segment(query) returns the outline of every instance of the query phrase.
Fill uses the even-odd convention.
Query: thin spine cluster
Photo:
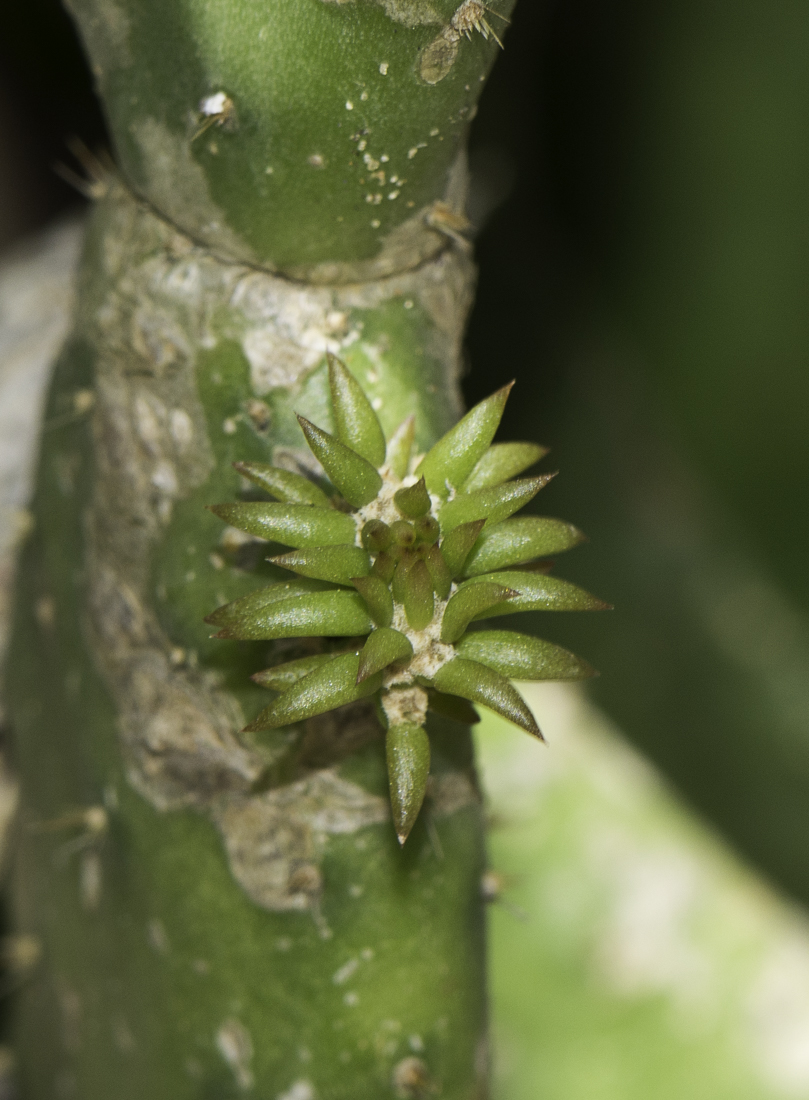
[[[261,463],[236,463],[239,473],[270,495],[271,501],[220,504],[211,508],[225,522],[251,535],[290,547],[290,552],[267,559],[291,572],[290,580],[271,584],[216,610],[206,621],[218,628],[216,638],[248,640],[317,637],[353,639],[348,648],[287,662],[257,673],[252,679],[276,695],[246,730],[255,732],[289,726],[351,702],[374,695],[385,730],[393,821],[401,844],[406,840],[424,800],[430,764],[430,747],[425,725],[428,709],[471,723],[478,718],[469,703],[482,704],[537,737],[542,736],[531,711],[510,680],[581,679],[594,672],[584,661],[547,641],[512,631],[475,629],[478,621],[522,611],[603,609],[607,605],[576,586],[549,576],[546,558],[577,545],[584,537],[571,525],[550,517],[514,516],[553,476],[518,477],[547,453],[535,443],[492,444],[511,386],[504,387],[473,408],[423,456],[414,454],[415,423],[411,416],[388,440],[360,384],[339,360],[329,355],[330,390],[336,431],[333,435],[298,416],[305,439],[331,483],[324,488],[310,477]]]

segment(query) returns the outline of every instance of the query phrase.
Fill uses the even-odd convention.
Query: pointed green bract
[[[518,479],[500,486],[479,490],[474,493],[460,494],[443,506],[439,515],[442,532],[448,532],[461,524],[484,518],[488,520],[490,526],[501,522],[526,505],[555,475],[549,474],[534,478]]]
[[[228,624],[218,632],[217,637],[241,640],[265,640],[296,637],[320,637],[337,636],[350,637],[369,633],[374,624],[359,593],[345,590],[331,590],[317,593],[309,593],[275,602],[255,613]]]
[[[494,444],[486,451],[472,471],[463,488],[464,493],[501,484],[528,469],[548,453],[548,449],[537,444],[526,442]]]
[[[268,559],[273,563],[303,576],[339,584],[351,585],[354,577],[367,575],[370,571],[371,561],[367,551],[355,546],[339,545],[306,549]]]
[[[357,508],[364,506],[376,497],[382,485],[382,480],[378,472],[369,462],[339,440],[299,415],[298,420],[311,449],[326,471],[330,479],[347,502]]]
[[[559,680],[572,681],[586,679],[596,674],[594,669],[585,661],[559,646],[535,637],[511,631],[478,631],[466,635],[457,643],[456,650],[461,657],[480,662],[511,679],[532,681],[547,680]]]
[[[341,544],[354,544],[356,527],[352,518],[345,514],[304,504],[247,502],[243,503],[212,505],[209,509],[226,523],[254,536],[296,548]]]
[[[432,447],[422,460],[416,472],[423,474],[429,491],[446,497],[448,493],[447,485],[460,487],[488,448],[500,422],[512,383],[491,395],[472,409]]]
[[[329,499],[319,487],[302,475],[269,465],[253,462],[236,462],[232,465],[243,476],[267,492],[277,500],[284,502],[306,504],[326,508],[330,507]]]
[[[463,571],[464,576],[473,576],[524,563],[533,559],[563,552],[581,543],[584,539],[582,533],[572,525],[555,518],[527,516],[511,518],[486,530],[481,535],[466,561]]]
[[[433,683],[439,691],[462,696],[472,702],[482,704],[540,739],[542,735],[532,713],[520,694],[506,678],[494,670],[475,661],[459,657],[447,663],[435,675]]]
[[[428,569],[423,560],[416,560],[408,572],[405,579],[403,604],[408,622],[413,629],[418,631],[426,628],[432,622],[434,611],[434,592]]]
[[[381,676],[372,677],[357,685],[356,681],[359,658],[358,654],[343,654],[305,676],[287,690],[262,711],[255,720],[245,727],[245,731],[256,732],[294,724],[372,694],[381,687]]]
[[[380,628],[373,631],[369,636],[360,654],[360,660],[358,674],[358,682],[383,669],[392,663],[405,660],[413,655],[413,647],[407,637],[399,631],[389,628]]]
[[[309,673],[329,663],[335,659],[336,654],[316,654],[289,662],[255,673],[251,678],[257,685],[279,692],[285,691]]]
[[[437,595],[442,599],[446,599],[450,594],[452,582],[452,577],[441,552],[437,546],[432,545],[424,553],[423,560],[428,570],[433,587]]]
[[[405,419],[388,442],[386,454],[386,463],[396,478],[403,479],[408,473],[415,433],[415,417],[411,415]]]
[[[480,722],[480,718],[473,706],[467,700],[455,695],[448,695],[431,688],[428,692],[429,708],[437,713],[466,725],[472,725]]]
[[[208,624],[221,627],[226,627],[247,621],[261,613],[270,605],[290,598],[302,596],[310,593],[330,590],[326,584],[308,579],[298,580],[290,580],[269,585],[255,590],[247,595],[218,608],[203,620]]]
[[[441,630],[441,641],[446,644],[452,644],[462,636],[471,621],[492,607],[519,596],[517,592],[505,585],[491,581],[485,584],[467,585],[458,590],[449,600],[444,611]]]
[[[445,561],[452,577],[456,577],[460,575],[470,553],[486,523],[486,519],[481,519],[459,525],[445,535],[441,541],[440,548]]]
[[[413,485],[398,490],[394,496],[394,502],[399,512],[404,516],[414,519],[424,516],[430,511],[431,501],[423,477]]]
[[[519,595],[478,614],[477,619],[525,611],[589,611],[610,609],[610,605],[592,595],[580,587],[554,577],[532,572],[505,571],[472,578],[465,582],[459,591],[466,591],[480,583],[500,583],[518,590]]]
[[[393,616],[394,606],[392,594],[387,584],[379,577],[371,575],[366,577],[353,578],[352,582],[360,595],[372,619],[378,626],[385,627],[390,626]]]
[[[423,803],[430,766],[430,751],[429,740],[423,727],[410,723],[390,726],[386,736],[386,751],[391,802],[394,824],[400,844],[404,844],[413,826]]]
[[[338,439],[375,467],[382,466],[386,456],[386,444],[384,434],[376,414],[358,381],[353,376],[342,362],[333,355],[327,354],[332,405]]]

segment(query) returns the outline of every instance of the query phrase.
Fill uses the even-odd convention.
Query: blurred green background
[[[652,5],[633,0],[522,0],[472,130],[472,218],[478,226],[479,292],[469,331],[465,395],[470,404],[517,376],[502,435],[537,439],[553,447],[546,467],[562,470],[537,507],[578,524],[592,539],[556,569],[616,604],[610,615],[550,617],[535,628],[591,660],[603,672],[589,694],[662,771],[680,795],[750,863],[796,900],[809,901],[809,128],[809,6],[790,0],[668,0]],[[518,923],[498,909],[494,914],[496,1018],[550,1025],[551,1014],[530,1016],[532,973],[560,1013],[554,1070],[535,1031],[537,1062],[521,1061],[523,1078],[508,1078],[509,1100],[518,1098],[748,1096],[731,1070],[733,1050],[698,1055],[716,1077],[678,1077],[695,1050],[672,1040],[658,1060],[640,1058],[650,1017],[633,1001],[617,1024],[613,1002],[588,999],[590,1051],[606,1043],[602,1076],[576,1079],[577,1054],[564,1055],[564,1038],[584,1026],[574,992],[589,988],[579,957],[543,953],[543,925]],[[22,236],[81,201],[52,171],[53,161],[73,162],[64,140],[74,133],[92,147],[104,146],[103,125],[71,27],[54,0],[30,0],[0,13],[0,245]],[[533,860],[535,883],[556,849],[534,850],[535,832],[502,841],[495,830],[492,852],[505,866]],[[633,1081],[609,1068],[620,1028],[639,1058]],[[522,984],[505,993],[499,974],[515,977],[515,951],[533,959]],[[523,1035],[522,1057],[535,1040]]]

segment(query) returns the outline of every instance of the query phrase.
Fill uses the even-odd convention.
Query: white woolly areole
[[[382,699],[382,705],[390,726],[400,725],[410,723],[420,726],[424,725],[428,703],[428,697],[426,692],[423,688],[415,686],[404,688],[397,688],[383,694]]]
[[[457,656],[454,647],[441,642],[440,637],[444,611],[449,598],[458,590],[454,582],[448,600],[441,600],[436,594],[433,619],[427,627],[419,631],[413,629],[408,622],[403,606],[395,601],[391,626],[407,637],[413,648],[413,656],[405,666],[388,668],[384,673],[383,687],[388,690],[397,685],[411,685],[419,678],[433,679],[439,669]],[[379,520],[390,525],[404,518],[395,505],[394,496],[398,490],[415,484],[420,478],[411,473],[400,480],[387,464],[379,469],[383,484],[376,498],[353,514],[357,529],[355,544],[362,547],[361,533],[365,524],[372,520]],[[430,493],[431,507],[430,514],[435,518],[444,501],[437,495]]]

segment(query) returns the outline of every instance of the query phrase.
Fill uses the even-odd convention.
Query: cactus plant
[[[517,611],[602,609],[605,605],[574,585],[515,567],[573,547],[582,539],[575,527],[550,518],[534,517],[513,521],[509,517],[535,496],[552,475],[508,481],[538,461],[544,449],[533,443],[491,445],[511,386],[504,388],[473,408],[423,456],[413,456],[414,418],[407,418],[388,442],[363,388],[338,358],[329,355],[330,393],[336,436],[298,417],[307,442],[330,480],[330,496],[303,474],[256,463],[235,463],[240,474],[275,498],[273,503],[251,502],[213,506],[212,511],[233,527],[252,536],[293,547],[297,551],[268,559],[304,580],[276,582],[219,608],[206,618],[224,639],[366,638],[363,644],[296,659],[254,674],[253,681],[278,693],[245,730],[251,734],[291,725],[373,695],[386,733],[389,786],[398,842],[405,843],[423,802],[429,773],[429,740],[424,727],[428,708],[466,718],[453,699],[483,704],[528,732],[542,737],[532,712],[509,680],[578,679],[593,673],[587,664],[558,646],[511,631],[466,632],[474,621]]]

